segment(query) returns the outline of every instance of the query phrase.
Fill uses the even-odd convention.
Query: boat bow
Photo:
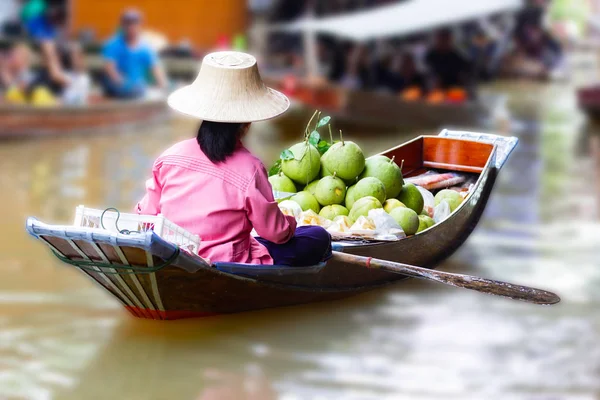
[[[480,133],[465,131],[454,131],[445,129],[438,135],[441,137],[445,137],[455,139],[467,140],[492,144],[496,146],[495,163],[496,169],[501,169],[519,142],[518,138],[514,137],[505,137],[500,135]]]

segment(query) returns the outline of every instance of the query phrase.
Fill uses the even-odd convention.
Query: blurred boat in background
[[[109,132],[117,129],[130,128],[140,123],[146,124],[164,119],[169,115],[164,98],[153,98],[138,100],[111,100],[97,97],[90,99],[90,104],[78,106],[59,105],[41,106],[0,103],[0,138],[20,138],[32,136],[58,136],[68,134]]]
[[[483,126],[493,120],[496,111],[505,104],[506,97],[500,94],[482,93],[475,99],[445,100],[435,102],[425,99],[408,100],[399,95],[365,90],[354,90],[328,84],[320,85],[312,85],[299,81],[291,85],[286,83],[286,78],[277,79],[267,76],[264,80],[271,86],[287,94],[292,100],[292,106],[289,112],[273,122],[287,126],[303,126],[315,108],[333,117],[339,126],[355,130],[367,126],[371,129],[387,131],[410,127],[439,129],[443,126],[462,127],[468,126],[473,127]]]
[[[595,85],[588,87],[580,88],[577,92],[577,99],[579,107],[586,114],[593,120],[600,120],[600,85]]]

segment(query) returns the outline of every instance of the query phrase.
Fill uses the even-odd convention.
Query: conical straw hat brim
[[[280,115],[286,111],[290,105],[289,99],[283,94],[273,89],[266,87],[260,91],[251,91],[245,96],[234,96],[236,99],[221,100],[207,95],[200,87],[192,84],[179,89],[171,94],[168,99],[168,103],[171,108],[183,114],[203,120],[218,122],[235,123],[253,122],[271,119]]]

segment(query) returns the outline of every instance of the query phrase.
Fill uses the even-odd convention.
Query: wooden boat
[[[33,218],[27,220],[27,231],[50,247],[60,260],[79,269],[113,295],[134,315],[141,318],[172,319],[207,316],[344,298],[404,279],[402,275],[335,262],[300,268],[216,262],[212,264],[167,242],[151,231],[126,235],[84,227],[47,225]],[[452,254],[466,239],[475,227],[485,207],[500,169],[517,143],[517,139],[475,133],[443,131],[439,136],[422,136],[385,152],[387,156],[404,161],[404,176],[414,176],[430,169],[465,172],[477,175],[476,183],[464,201],[446,220],[416,235],[394,242],[334,242],[334,249],[352,254],[368,256],[427,267],[432,267]]]
[[[93,133],[101,131],[110,131],[127,127],[140,123],[155,122],[166,117],[168,113],[165,100],[161,99],[125,101],[119,100],[103,100],[97,99],[84,106],[66,106],[62,105],[41,107],[0,103],[0,138],[17,138],[30,136],[59,135],[78,133]]]
[[[336,120],[336,124],[351,132],[359,130],[363,127],[375,128],[380,131],[395,131],[412,128],[433,128],[438,129],[443,126],[466,127],[482,126],[494,120],[494,111],[500,108],[505,100],[505,96],[495,94],[483,93],[475,100],[466,100],[462,102],[454,102],[446,101],[434,103],[423,100],[403,100],[400,96],[372,91],[350,90],[331,85],[310,85],[299,82],[289,85],[285,79],[275,79],[267,76],[265,80],[271,86],[287,94],[293,101],[290,112],[274,121],[280,124],[287,124],[296,126],[304,124],[310,117],[313,109],[319,109]]]
[[[578,89],[577,94],[577,98],[579,107],[592,119],[596,120],[600,120],[600,85]]]

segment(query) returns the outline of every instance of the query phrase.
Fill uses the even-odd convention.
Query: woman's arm
[[[142,200],[138,203],[136,207],[136,211],[138,214],[151,215],[157,215],[161,212],[160,207],[160,202],[161,192],[162,188],[159,182],[158,175],[160,171],[155,165],[152,172],[152,177],[146,181],[146,193]]]
[[[246,192],[246,208],[248,217],[257,233],[263,238],[277,244],[285,243],[291,239],[294,235],[296,227],[296,219],[292,216],[287,216],[282,213],[273,197],[271,185],[268,181],[267,173],[263,168],[259,168],[256,172],[252,181],[249,185]]]

